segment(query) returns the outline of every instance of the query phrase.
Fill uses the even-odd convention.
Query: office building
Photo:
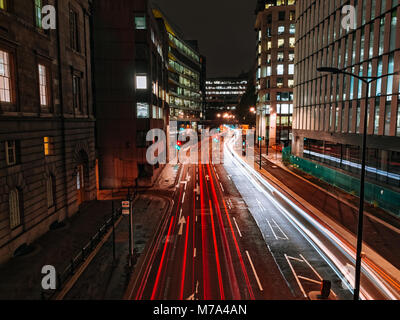
[[[151,142],[146,142],[146,136],[149,131],[156,128],[168,131],[169,112],[167,100],[168,92],[168,42],[167,35],[163,22],[153,15],[152,8],[147,0],[130,1],[126,0],[95,0],[93,7],[93,56],[95,88],[95,101],[97,121],[97,146],[99,157],[99,187],[101,191],[111,190],[115,191],[124,190],[138,186],[151,186],[162,169],[160,165],[152,166],[146,161],[146,151]]]
[[[256,64],[256,73],[255,77],[257,96],[257,104],[256,135],[260,136],[265,138],[264,143],[269,143],[269,146],[290,146],[292,121],[293,103],[295,40],[295,0],[260,0],[257,4],[256,12],[257,16],[255,25],[255,29],[257,33]]]
[[[367,178],[369,183],[400,191],[400,135],[399,76],[386,77],[372,83],[370,91],[366,93],[366,87],[356,78],[341,74],[317,73],[317,68],[322,66],[335,67],[353,74],[365,77],[379,76],[399,71],[400,57],[398,18],[400,14],[400,6],[397,0],[378,1],[374,0],[349,1],[356,9],[355,25],[343,27],[342,23],[344,16],[341,11],[345,1],[317,0],[313,1],[298,1],[296,8],[297,13],[294,120],[293,132],[294,136],[292,153],[300,158],[317,164],[318,169],[314,174],[318,176],[323,168],[330,167],[349,176],[359,177],[361,164],[361,145],[363,132],[367,129]],[[377,188],[380,197],[389,194],[383,189]],[[367,116],[367,128],[362,124]],[[367,107],[365,99],[368,95]]]
[[[236,77],[216,77],[207,79],[206,84],[206,120],[213,120],[225,117],[235,116],[236,110],[242,96],[246,91],[248,80],[248,74],[243,74]]]
[[[185,40],[183,35],[179,28],[174,25],[159,8],[154,5],[153,13],[155,17],[163,20],[167,31],[169,48],[168,59],[168,99],[170,110],[170,121],[177,121],[179,128],[185,127],[186,128],[191,127],[197,130],[199,121],[203,118],[205,99],[205,74],[206,70],[205,65],[205,58],[200,54],[197,41],[195,40]]]

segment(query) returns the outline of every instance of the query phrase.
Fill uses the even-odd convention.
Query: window
[[[78,52],[80,51],[79,31],[78,30],[78,13],[72,9],[70,9],[69,19],[70,21],[70,45],[72,49]]]
[[[6,6],[6,0],[0,0],[0,9],[2,10],[6,10],[7,9]]]
[[[278,48],[283,48],[284,46],[285,40],[283,39],[278,39]]]
[[[146,16],[136,16],[135,19],[135,26],[136,30],[145,30],[147,28],[146,25]]]
[[[295,57],[295,55],[293,51],[289,52],[289,61],[292,62],[294,61]]]
[[[81,88],[81,77],[77,75],[73,75],[73,106],[75,110],[75,111],[80,112],[82,111]]]
[[[280,35],[284,33],[285,31],[285,26],[278,26],[278,35]]]
[[[285,11],[280,11],[279,14],[279,19],[280,21],[284,21],[286,16]]]
[[[149,118],[149,105],[148,103],[144,103],[138,102],[137,105],[137,118]]]
[[[284,60],[284,52],[278,52],[277,55],[277,61],[279,62],[283,62]]]
[[[284,82],[283,78],[277,78],[277,86],[278,88],[282,88],[284,84]]]
[[[396,11],[393,11],[391,15],[391,22],[390,39],[390,51],[393,51],[396,47],[396,37],[397,19],[397,15]]]
[[[295,24],[290,24],[289,34],[290,33],[291,34],[295,34],[295,28],[296,30]]]
[[[39,28],[43,27],[42,26],[42,1],[40,0],[35,0],[35,14],[36,26]]]
[[[290,37],[289,40],[289,44],[290,48],[294,48],[295,46],[295,37]]]
[[[294,86],[294,80],[293,79],[289,79],[288,82],[288,86],[289,88],[293,88]]]
[[[10,166],[14,165],[17,163],[16,150],[16,141],[14,140],[10,141],[6,141],[5,144],[6,162],[7,165]]]
[[[16,188],[9,193],[9,204],[10,224],[10,229],[14,229],[21,225],[20,207],[19,191]]]
[[[49,87],[48,89],[49,80],[47,67],[41,64],[38,65],[39,81],[39,85],[40,103],[41,107],[48,107],[49,105]]]
[[[137,75],[136,78],[136,88],[140,90],[146,90],[147,88],[147,75]]]
[[[283,75],[284,73],[284,65],[282,64],[278,64],[277,67],[277,75]]]
[[[0,50],[0,102],[12,103],[12,99],[11,88],[12,83],[11,78],[11,73],[10,56],[8,52]]]
[[[55,180],[53,176],[49,176],[51,177],[48,177],[46,182],[47,200],[48,208],[50,208],[54,207],[55,202],[54,199],[54,180]]]
[[[289,64],[288,67],[288,74],[293,75],[294,73],[294,64]]]
[[[388,136],[389,134],[390,136],[390,132],[391,114],[391,101],[387,101],[385,105],[385,120],[384,135]]]
[[[54,141],[53,137],[45,137],[43,138],[44,146],[44,152],[45,156],[49,156],[54,155]]]

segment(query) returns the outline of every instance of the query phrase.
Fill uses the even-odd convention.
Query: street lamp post
[[[368,121],[367,108],[368,102],[369,97],[368,96],[372,82],[385,77],[397,75],[399,73],[392,73],[379,76],[375,77],[364,77],[341,70],[337,68],[331,67],[321,67],[316,70],[322,72],[326,72],[334,74],[342,74],[350,76],[356,78],[360,80],[365,84],[366,88],[365,100],[363,128],[362,145],[362,159],[360,183],[360,197],[358,222],[357,241],[356,263],[355,274],[355,280],[353,300],[357,301],[359,300],[360,292],[361,268],[362,260],[362,247],[363,231],[364,209],[365,187],[366,152],[367,142],[367,131]]]

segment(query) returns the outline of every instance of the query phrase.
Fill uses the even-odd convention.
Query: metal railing
[[[56,290],[41,290],[41,300],[49,300],[53,298],[56,294],[62,290],[65,285],[72,277],[78,269],[86,260],[95,249],[96,247],[102,240],[107,233],[112,227],[117,219],[122,215],[122,210],[121,208],[114,211],[116,213],[111,215],[99,229],[97,232],[89,241],[70,261],[69,265],[65,268],[63,272],[57,272]]]

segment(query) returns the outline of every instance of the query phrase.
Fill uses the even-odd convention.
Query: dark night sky
[[[202,0],[198,1],[192,0],[154,0],[171,21],[180,28],[186,39],[193,39],[199,41],[200,52],[207,57],[207,77],[222,76],[235,76],[244,71],[249,71],[255,59],[256,34],[254,32],[256,0]]]

